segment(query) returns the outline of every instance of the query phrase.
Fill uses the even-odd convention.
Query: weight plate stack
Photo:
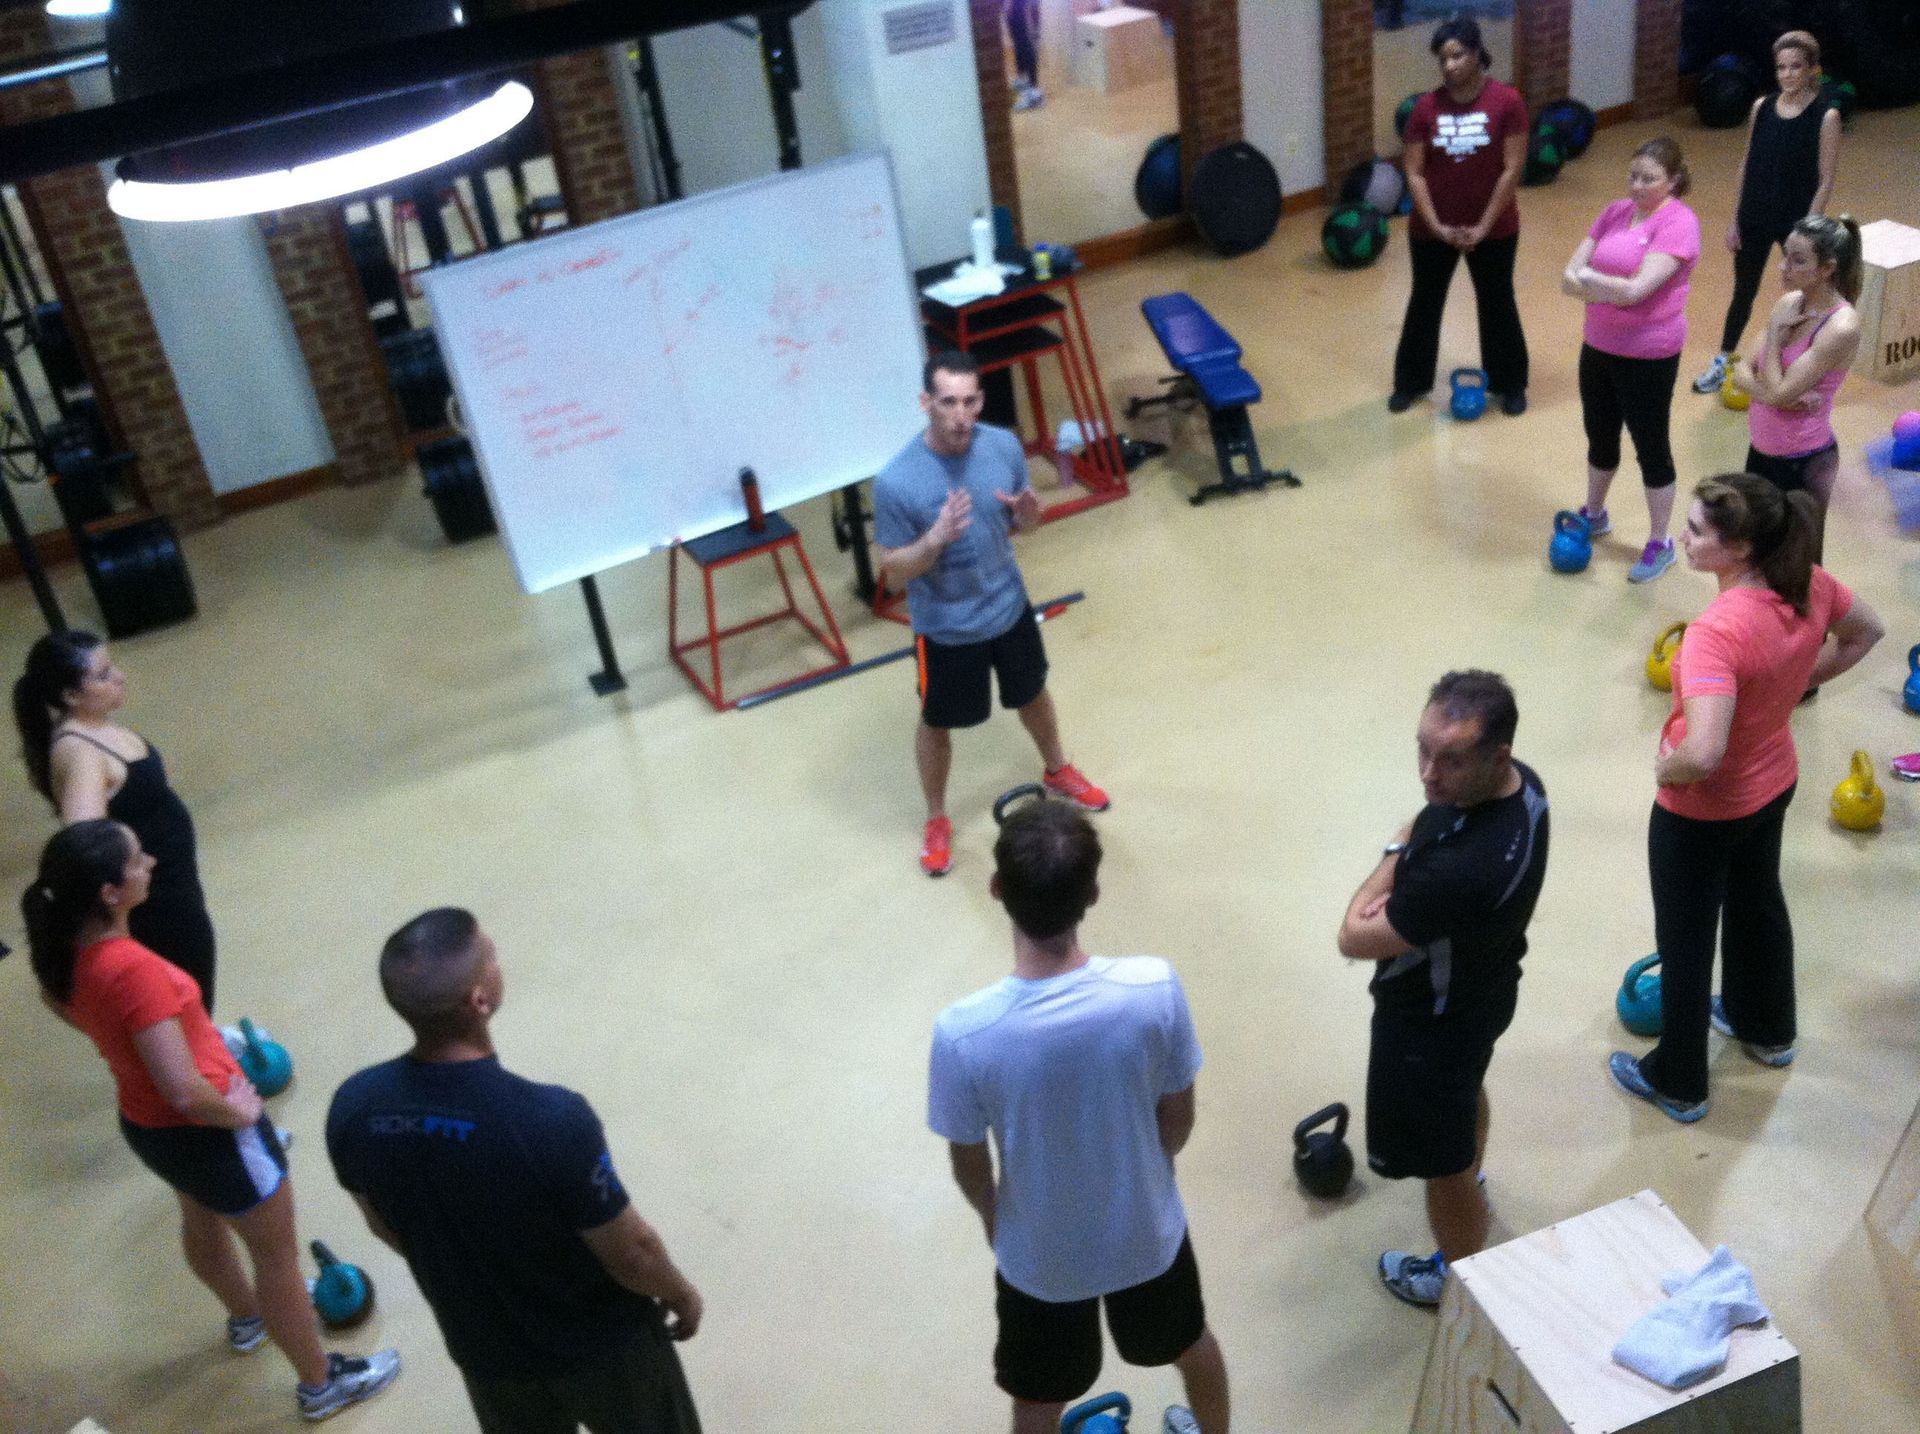
[[[166,518],[156,515],[84,535],[81,547],[83,566],[100,608],[109,637],[122,638],[192,617],[197,610],[193,587],[173,527]]]
[[[438,520],[449,543],[458,543],[494,533],[497,528],[469,441],[457,436],[420,446],[415,455],[423,477],[424,493],[432,503]]]
[[[407,429],[413,433],[444,427],[446,403],[451,391],[446,369],[431,328],[423,328],[382,338],[380,342],[386,361],[390,383],[398,398]]]

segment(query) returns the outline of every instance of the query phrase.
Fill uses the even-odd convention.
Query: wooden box
[[[1870,1231],[1898,1257],[1908,1275],[1920,1283],[1920,1107],[1917,1107],[1889,1162],[1864,1215]]]
[[[1072,83],[1111,93],[1169,76],[1172,72],[1172,54],[1156,13],[1132,6],[1119,5],[1077,17],[1070,66]]]
[[[1857,306],[1862,322],[1862,343],[1851,370],[1861,376],[1895,384],[1920,374],[1920,230],[1891,220],[1878,220],[1861,228],[1864,283]]]
[[[1729,1359],[1720,1373],[1683,1391],[1671,1391],[1612,1362],[1611,1351],[1625,1330],[1666,1298],[1659,1281],[1669,1271],[1698,1269],[1709,1254],[1653,1191],[1642,1192],[1457,1262],[1444,1289],[1438,1325],[1413,1417],[1412,1434],[1791,1434],[1802,1430],[1798,1352],[1770,1323],[1733,1331]]]

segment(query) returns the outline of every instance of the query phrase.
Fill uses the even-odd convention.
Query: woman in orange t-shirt
[[[1806,688],[1850,670],[1885,633],[1877,614],[1815,563],[1816,501],[1805,491],[1786,494],[1756,475],[1733,473],[1698,484],[1681,541],[1690,567],[1716,577],[1720,593],[1688,628],[1673,665],[1673,707],[1662,732],[1655,772],[1659,788],[1649,825],[1648,848],[1657,944],[1662,960],[1663,1029],[1658,1045],[1643,1058],[1615,1051],[1608,1064],[1615,1083],[1681,1122],[1699,1120],[1708,1108],[1708,1026],[1741,1040],[1749,1057],[1776,1068],[1791,1063],[1795,1036],[1792,929],[1778,870],[1783,821],[1799,777],[1789,718]],[[1722,931],[1722,996],[1711,995],[1716,932]]]
[[[183,1246],[188,1267],[227,1307],[227,1339],[234,1350],[248,1353],[270,1336],[296,1368],[300,1413],[319,1419],[384,1388],[399,1372],[399,1357],[391,1350],[361,1359],[323,1351],[300,1265],[286,1159],[257,1092],[245,1078],[204,1008],[194,979],[129,936],[128,914],[146,898],[155,864],[129,828],[111,820],[90,818],[67,827],[47,842],[36,880],[21,897],[34,971],[50,1008],[93,1040],[114,1074],[124,1136],[137,1155],[174,1190],[181,1209]],[[252,1278],[243,1268],[232,1238],[236,1232],[252,1260]]]

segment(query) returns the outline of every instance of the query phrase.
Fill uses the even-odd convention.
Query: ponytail
[[[101,887],[122,881],[132,849],[126,830],[107,818],[78,822],[53,835],[43,850],[38,875],[21,897],[21,909],[27,933],[31,967],[48,997],[63,1007],[72,999],[74,962],[82,929],[87,919],[106,915],[100,899]]]
[[[1844,214],[1836,218],[1811,214],[1796,223],[1791,231],[1806,239],[1818,263],[1833,265],[1831,281],[1837,292],[1849,303],[1856,303],[1862,290],[1864,276],[1860,227],[1851,215]]]
[[[22,741],[21,753],[32,787],[58,809],[58,803],[51,786],[50,754],[54,729],[59,715],[67,710],[67,694],[82,684],[89,670],[91,653],[102,644],[99,637],[89,632],[72,630],[47,634],[36,641],[29,652],[23,673],[15,683],[12,694],[14,719]]]
[[[1811,575],[1818,543],[1818,502],[1805,491],[1785,493],[1763,478],[1741,472],[1705,479],[1694,490],[1711,526],[1723,541],[1748,544],[1751,564],[1772,590],[1801,616],[1807,614]]]

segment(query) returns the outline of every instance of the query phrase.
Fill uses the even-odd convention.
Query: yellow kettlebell
[[[1852,755],[1850,774],[1835,787],[1831,801],[1831,811],[1835,822],[1844,828],[1855,831],[1871,831],[1879,826],[1885,809],[1885,795],[1876,783],[1870,758],[1866,752],[1857,750]]]
[[[1732,411],[1743,412],[1748,409],[1751,401],[1751,393],[1739,385],[1730,366],[1721,386],[1720,395],[1723,406]]]
[[[1683,621],[1676,621],[1663,631],[1656,640],[1646,662],[1646,674],[1651,685],[1658,690],[1671,692],[1672,688],[1672,662],[1679,649],[1687,624]]]

